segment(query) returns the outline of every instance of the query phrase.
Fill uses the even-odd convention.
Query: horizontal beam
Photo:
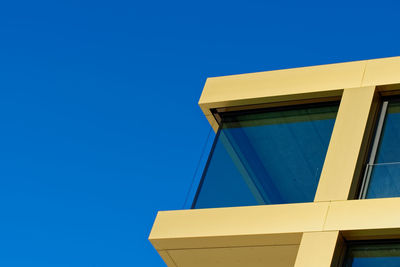
[[[245,207],[224,208],[189,210],[167,211],[159,212],[154,223],[149,239],[156,249],[176,249],[206,247],[219,247],[242,246],[265,245],[299,244],[301,237],[301,233],[305,231],[318,231],[322,229],[325,217],[328,210],[328,202],[322,203],[284,204],[286,205],[269,205]]]
[[[400,198],[387,198],[383,199],[371,199],[306,203],[225,208],[191,210],[165,211],[159,212],[152,229],[149,239],[155,248],[160,250],[200,248],[209,247],[226,247],[291,244],[299,244],[303,232],[328,231],[344,231],[350,236],[353,231],[357,237],[368,235],[376,235],[377,231],[382,233],[399,235],[400,225],[400,213],[397,212],[400,205]]]
[[[295,101],[336,96],[340,96],[343,89],[373,86],[382,86],[382,90],[393,90],[393,85],[400,84],[400,77],[397,72],[400,68],[400,57],[387,58],[359,61],[298,68],[236,75],[208,78],[199,101],[200,106],[210,123],[214,124],[215,120],[211,115],[211,109],[218,108],[241,106],[280,102]]]
[[[395,232],[400,228],[400,214],[398,211],[400,204],[400,198],[383,198],[381,199],[369,199],[359,200],[337,201],[331,203],[326,219],[323,230],[330,231],[338,230],[342,231],[371,230],[391,230]]]

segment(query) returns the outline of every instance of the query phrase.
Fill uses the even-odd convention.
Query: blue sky
[[[364,1],[348,3],[336,2],[336,6],[307,1],[276,4],[271,1],[171,1],[16,1],[0,2],[0,266],[165,266],[147,239],[157,210],[181,209],[209,129],[208,124],[197,105],[206,77],[234,74],[400,55],[399,5],[394,1],[373,6]]]

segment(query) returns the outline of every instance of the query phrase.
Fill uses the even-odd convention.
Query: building
[[[217,133],[215,142],[195,198],[192,209],[159,212],[154,223],[149,239],[168,266],[184,267],[205,266],[246,266],[309,267],[340,266],[400,266],[400,173],[400,82],[400,57],[387,58],[212,78],[207,79],[199,104],[210,124]]]

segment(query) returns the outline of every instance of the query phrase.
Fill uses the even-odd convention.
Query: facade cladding
[[[159,212],[154,223],[149,239],[168,266],[294,266],[298,267],[351,266],[400,266],[400,57],[389,58],[213,78],[207,80],[199,104],[216,133],[214,143],[192,204],[192,209]]]

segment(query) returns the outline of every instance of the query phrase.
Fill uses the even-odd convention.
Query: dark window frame
[[[347,264],[349,264],[350,254],[351,249],[355,247],[363,247],[374,246],[385,245],[398,244],[400,248],[400,239],[396,238],[397,239],[386,239],[366,240],[348,241],[344,241],[345,243],[345,249],[342,257],[341,258],[339,266],[346,267],[352,266]],[[353,256],[352,259],[354,258]]]
[[[373,136],[370,141],[368,150],[369,152],[364,163],[364,168],[362,177],[358,192],[356,195],[358,199],[366,199],[366,197],[370,183],[370,179],[372,174],[372,166],[374,165],[379,147],[381,139],[387,116],[387,112],[390,101],[400,101],[400,92],[396,92],[396,94],[391,94],[380,96],[377,119],[376,119],[374,127],[372,127]]]

